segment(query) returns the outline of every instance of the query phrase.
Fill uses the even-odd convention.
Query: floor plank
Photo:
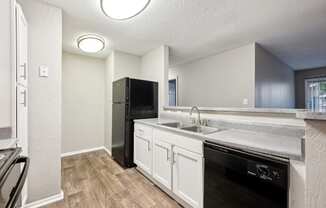
[[[68,157],[62,159],[62,186],[65,196],[64,200],[47,206],[46,208],[133,208],[180,208],[181,206],[163,192],[137,171],[134,168],[130,169],[123,169],[114,161],[110,157],[105,151],[97,151],[89,153]]]

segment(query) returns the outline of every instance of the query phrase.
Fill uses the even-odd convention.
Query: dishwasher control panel
[[[268,181],[275,184],[276,185],[281,185],[286,179],[287,175],[285,171],[282,168],[274,166],[267,164],[262,163],[255,161],[248,161],[247,168],[247,174],[261,179],[262,180]]]

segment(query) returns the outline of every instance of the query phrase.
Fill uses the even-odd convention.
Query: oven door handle
[[[15,186],[12,190],[9,197],[9,200],[5,207],[8,208],[15,208],[16,204],[26,180],[27,174],[29,167],[30,160],[26,157],[20,157],[12,164],[13,166],[20,163],[24,163],[24,167]]]

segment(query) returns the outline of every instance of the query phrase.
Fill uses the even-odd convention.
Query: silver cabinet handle
[[[27,79],[27,73],[26,68],[27,70],[27,64],[25,63],[19,66],[23,68],[23,75],[19,76],[25,80]]]
[[[171,157],[170,159],[170,153],[169,148],[166,147],[157,143],[153,144],[161,148],[166,150],[166,157],[167,161],[170,161]]]
[[[176,162],[176,154],[177,153],[173,152],[173,164],[177,163]]]
[[[148,145],[148,152],[151,150],[150,145],[150,141],[147,141]]]
[[[25,90],[22,92],[21,93],[23,96],[23,102],[19,104],[23,104],[25,108],[27,105],[27,98],[26,100],[27,96],[27,91]]]
[[[170,154],[169,149],[166,149],[167,155],[167,161],[170,161]]]

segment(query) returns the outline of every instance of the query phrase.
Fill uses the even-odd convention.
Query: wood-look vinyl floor
[[[68,157],[62,159],[62,187],[64,191],[64,200],[47,206],[47,208],[179,208],[182,206],[179,205],[171,198],[163,192],[137,171],[133,168],[124,170],[114,161],[110,157],[105,151],[97,151],[89,153]]]

